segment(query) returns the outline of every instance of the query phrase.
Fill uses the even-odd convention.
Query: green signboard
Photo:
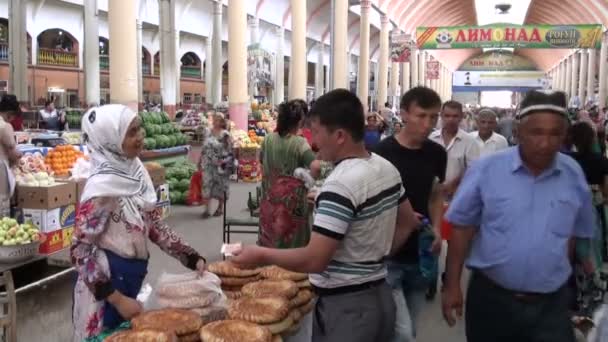
[[[575,25],[525,25],[493,24],[484,26],[425,27],[418,27],[416,31],[417,44],[420,49],[457,49],[480,48],[530,48],[553,49],[592,48],[598,49],[601,47],[602,25],[597,24]]]

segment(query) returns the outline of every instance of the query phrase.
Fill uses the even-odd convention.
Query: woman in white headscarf
[[[107,105],[91,109],[83,116],[82,123],[84,135],[93,165],[93,171],[86,184],[77,216],[71,251],[72,261],[78,272],[78,279],[75,286],[73,317],[75,328],[74,341],[80,342],[89,337],[97,335],[104,329],[112,329],[141,312],[141,304],[135,300],[147,272],[148,253],[148,239],[156,244],[164,251],[177,259],[188,268],[204,272],[205,259],[179,237],[162,221],[160,213],[155,207],[157,197],[150,178],[138,157],[143,147],[143,137],[140,119],[128,107],[121,105]]]

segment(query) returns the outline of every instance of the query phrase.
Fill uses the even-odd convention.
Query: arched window
[[[192,78],[201,79],[201,61],[199,57],[195,53],[191,52],[187,52],[182,56],[181,61],[181,77],[186,78]]]
[[[39,49],[38,50],[38,64],[53,65],[68,67],[79,67],[78,52],[78,41],[67,31],[60,29],[49,29],[44,31],[37,37]]]
[[[9,23],[8,19],[4,18],[0,18],[0,61],[8,62],[9,50]],[[27,45],[28,63],[31,64],[31,36],[27,32]]]
[[[157,52],[154,56],[154,75],[159,76],[160,74],[160,52]]]
[[[145,75],[150,75],[151,73],[151,57],[149,52],[146,48],[142,46],[142,74]]]

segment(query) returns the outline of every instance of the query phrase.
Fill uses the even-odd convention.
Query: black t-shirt
[[[608,175],[608,159],[604,157],[598,153],[586,153],[574,152],[570,154],[579,164],[583,170],[587,180],[588,184],[593,185],[602,185],[604,182],[604,176]]]
[[[434,180],[437,177],[441,183],[445,180],[445,176],[447,164],[447,153],[442,146],[428,139],[425,141],[420,149],[410,149],[403,146],[396,140],[393,135],[380,142],[376,147],[374,152],[391,162],[397,169],[400,173],[406,194],[415,212],[419,213],[430,219],[429,214],[429,200]],[[416,231],[410,236],[405,244],[401,249],[394,257],[395,261],[406,263],[418,263],[418,232]]]

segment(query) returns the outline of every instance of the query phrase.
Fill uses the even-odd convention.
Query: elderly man
[[[569,242],[572,237],[578,237],[589,243],[595,222],[591,195],[583,172],[574,159],[558,152],[567,133],[567,101],[563,92],[551,93],[531,91],[522,102],[519,117],[519,145],[476,162],[468,171],[445,217],[454,225],[448,253],[446,286],[443,296],[443,315],[450,325],[455,324],[454,311],[462,316],[463,298],[460,283],[464,259],[468,255],[467,266],[472,272],[467,295],[466,312],[466,331],[468,342],[502,342],[523,341],[546,342],[575,342],[575,337],[569,315],[569,296],[566,284],[571,273],[569,257]]]
[[[477,123],[478,131],[470,132],[470,136],[474,138],[480,149],[480,157],[486,156],[507,148],[508,144],[507,139],[503,136],[495,132],[497,125],[497,115],[492,109],[482,109],[478,114],[476,119]]]

